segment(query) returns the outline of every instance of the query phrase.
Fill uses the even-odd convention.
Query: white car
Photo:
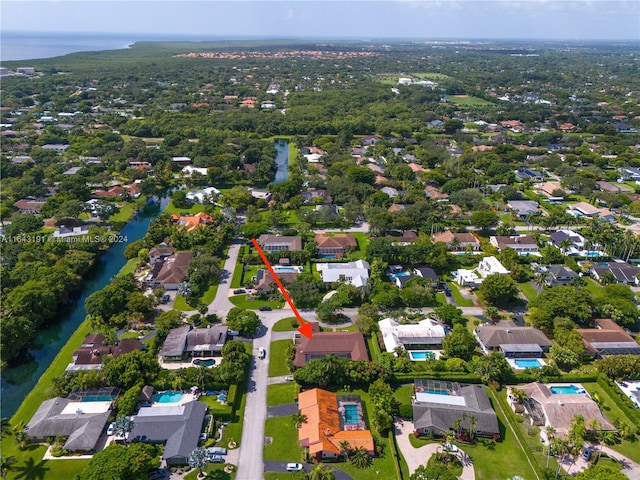
[[[115,423],[113,422],[111,423],[110,423],[107,429],[106,435],[111,436],[114,434],[115,428]]]
[[[262,359],[266,358],[266,351],[263,347],[259,347],[258,350],[259,355],[258,355],[260,359]]]
[[[299,471],[303,470],[303,465],[299,463],[288,463],[286,466],[286,470],[289,471]]]

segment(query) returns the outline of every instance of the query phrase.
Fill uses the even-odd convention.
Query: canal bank
[[[276,155],[275,161],[276,167],[276,171],[273,183],[276,184],[286,181],[289,176],[289,142],[285,139],[280,138],[275,141]]]
[[[52,364],[57,355],[65,354],[68,361],[64,366],[71,360],[71,354],[81,342],[70,342],[70,339],[75,339],[76,331],[81,330],[86,314],[84,304],[87,297],[107,285],[125,264],[124,250],[131,243],[144,237],[151,221],[159,215],[169,203],[170,198],[166,198],[149,205],[123,228],[119,235],[124,241],[112,244],[110,248],[101,254],[90,275],[83,281],[84,289],[72,308],[68,312],[67,316],[56,324],[40,331],[27,354],[28,360],[15,367],[3,369],[0,389],[1,395],[1,417],[11,417],[17,412],[19,407],[38,382],[44,382],[43,375]],[[60,372],[47,373],[51,378],[62,375],[64,369]],[[83,333],[78,340],[84,338]]]

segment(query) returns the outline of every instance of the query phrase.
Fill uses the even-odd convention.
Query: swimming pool
[[[425,388],[421,393],[426,393],[430,394],[447,396],[451,396],[450,392],[446,390],[436,389]]]
[[[345,408],[344,415],[344,425],[360,425],[360,418],[358,410],[358,405],[352,404],[343,405],[344,410]]]
[[[408,351],[411,360],[416,361],[424,361],[428,359],[435,358],[435,356],[434,352],[430,351],[422,350],[417,350],[413,351]]]
[[[562,386],[554,386],[550,387],[551,394],[581,394],[585,393],[585,389],[572,385],[566,385]]]
[[[272,267],[275,273],[284,272],[294,272],[301,273],[303,269],[303,267],[297,266],[285,266],[277,265]]]
[[[153,395],[153,401],[157,403],[179,403],[184,397],[184,393],[177,391],[166,391]]]
[[[113,401],[115,398],[109,395],[90,395],[83,397],[81,401],[84,402],[100,402]]]
[[[212,359],[193,359],[192,364],[198,366],[203,366],[208,367],[213,366],[216,364],[216,360],[211,358]]]
[[[389,274],[389,278],[393,281],[400,277],[403,277],[411,275],[411,273],[407,271],[401,271],[401,272]]]
[[[520,368],[540,368],[542,365],[538,359],[514,359],[514,363]]]

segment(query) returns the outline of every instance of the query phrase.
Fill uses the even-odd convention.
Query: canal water
[[[277,152],[275,160],[277,170],[276,171],[274,181],[273,183],[275,184],[283,182],[287,180],[289,175],[288,167],[289,161],[289,142],[282,139],[276,141],[275,147]]]
[[[130,222],[124,228],[119,234],[127,241],[112,244],[108,250],[103,252],[88,278],[84,282],[85,287],[74,306],[70,308],[66,317],[58,323],[40,331],[35,339],[24,360],[20,365],[3,369],[0,386],[1,416],[7,418],[12,416],[60,350],[86,317],[84,305],[86,298],[93,293],[105,287],[126,263],[124,252],[127,245],[144,237],[152,220],[168,205],[170,198],[166,197],[151,203]]]

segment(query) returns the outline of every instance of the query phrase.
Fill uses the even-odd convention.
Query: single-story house
[[[525,256],[529,255],[538,256],[540,255],[537,243],[533,237],[529,235],[517,235],[515,236],[490,236],[490,243],[501,251],[507,248],[510,248],[514,250],[520,255]]]
[[[624,185],[616,184],[604,181],[596,181],[596,184],[600,190],[612,193],[632,193],[632,189]]]
[[[487,355],[494,351],[502,352],[506,357],[515,358],[524,358],[541,357],[543,353],[548,351],[552,344],[543,332],[532,327],[521,327],[517,326],[511,321],[501,321],[494,325],[483,325],[476,328],[474,334],[483,351]]]
[[[194,167],[190,165],[188,165],[182,168],[181,172],[185,177],[190,177],[195,173],[202,176],[207,176],[208,172],[208,168],[202,168]]]
[[[592,277],[599,282],[602,282],[607,276],[612,276],[616,283],[623,285],[630,285],[637,286],[640,282],[638,276],[640,273],[640,268],[626,263],[613,262],[609,262],[605,264],[593,264],[590,270]]]
[[[491,256],[482,258],[477,268],[473,270],[462,269],[458,269],[454,274],[457,283],[462,286],[474,287],[478,287],[487,276],[495,274],[506,275],[510,273],[499,261],[496,257]]]
[[[342,453],[341,442],[348,442],[350,449],[364,448],[370,455],[374,455],[375,449],[372,435],[369,430],[361,429],[363,423],[358,424],[356,429],[351,428],[356,424],[345,424],[344,419],[345,405],[355,405],[359,414],[362,410],[360,399],[354,396],[342,397],[325,390],[315,388],[299,393],[298,398],[298,405],[300,413],[306,417],[306,421],[301,424],[298,430],[299,441],[301,446],[309,449],[309,454],[319,461],[325,458],[336,458]]]
[[[258,239],[258,243],[265,252],[290,251],[298,251],[302,250],[302,238],[298,236],[284,236],[268,234],[262,234]]]
[[[529,384],[516,387],[527,394],[528,400],[524,402],[525,410],[532,425],[554,427],[556,435],[566,438],[571,426],[571,421],[575,415],[580,415],[589,420],[594,419],[599,421],[601,430],[607,430],[616,431],[615,427],[604,417],[597,404],[585,393],[579,393],[579,388],[572,394],[554,393],[551,389],[553,385],[549,386],[538,382],[534,382]],[[541,441],[547,441],[546,428],[540,428]],[[513,397],[509,394],[509,399],[513,402]]]
[[[415,395],[412,401],[414,430],[422,434],[432,433],[440,435],[453,428],[457,420],[462,420],[461,428],[470,429],[470,416],[476,416],[475,434],[482,436],[492,436],[500,433],[497,417],[492,407],[487,394],[480,385],[467,385],[444,381],[416,379],[414,383],[415,387]]]
[[[26,199],[21,199],[14,203],[14,206],[18,209],[20,213],[25,214],[40,214],[42,206],[45,204],[45,200],[41,199],[28,199],[24,198]]]
[[[75,236],[80,236],[85,235],[89,233],[89,225],[84,225],[82,226],[72,227],[71,229],[64,226],[61,226],[53,232],[52,236],[55,238],[63,238]]]
[[[88,335],[81,346],[73,352],[73,362],[68,365],[64,372],[83,370],[100,370],[105,357],[109,355],[115,358],[133,351],[142,349],[142,342],[136,339],[123,339],[118,341],[116,345],[104,344],[105,337],[99,333],[92,335]]]
[[[172,255],[175,251],[173,247],[163,246],[165,247],[154,247],[149,250],[149,261],[151,265],[155,264],[157,260],[163,259]]]
[[[544,180],[543,173],[529,169],[521,169],[519,170],[515,170],[515,176],[519,181],[531,180],[541,182]]]
[[[450,251],[457,252],[479,252],[481,248],[480,240],[472,233],[455,233],[447,230],[445,231],[436,233],[432,237],[434,242],[441,242],[445,243]]]
[[[636,181],[640,180],[640,168],[634,167],[622,167],[617,170],[620,175],[620,177],[623,181],[630,180]]]
[[[189,325],[170,330],[159,353],[162,362],[181,361],[186,357],[201,357],[219,355],[227,339],[228,327],[225,325],[219,325],[208,328],[194,329]]]
[[[274,291],[277,289],[277,285],[270,272],[265,269],[259,269],[256,274],[255,281],[255,289],[260,293]],[[294,282],[299,272],[295,271],[290,272],[279,272],[278,277],[282,284],[285,285]]]
[[[548,266],[547,269],[548,275],[544,282],[549,286],[555,286],[568,285],[572,284],[579,275],[575,272],[567,267],[561,266]]]
[[[336,258],[340,258],[349,251],[357,249],[358,245],[355,236],[351,234],[337,234],[330,236],[323,232],[319,232],[315,234],[315,241],[317,245],[318,254],[322,257],[333,256]]]
[[[539,207],[538,202],[534,201],[526,200],[509,200],[507,203],[508,208],[517,213],[518,217],[522,220],[524,220],[530,215],[536,215],[539,211]]]
[[[386,318],[378,323],[381,335],[387,352],[393,352],[398,346],[408,350],[438,349],[441,345],[444,338],[447,333],[447,329],[442,325],[431,319],[426,319],[422,320],[416,324],[400,324],[396,321],[390,318]]]
[[[611,355],[640,355],[640,345],[616,323],[610,319],[596,319],[596,328],[591,328],[577,329],[583,340],[587,354],[597,358],[601,358]]]
[[[143,407],[133,419],[134,426],[129,435],[130,440],[156,444],[165,443],[162,458],[170,466],[187,464],[190,454],[197,448],[204,423],[207,408],[206,404],[195,400],[178,406],[165,406]]]
[[[566,193],[566,190],[562,186],[560,182],[541,182],[543,183],[538,183],[534,185],[536,191],[544,195],[549,198],[556,197],[555,193],[562,191]]]
[[[205,187],[207,188],[187,192],[186,196],[186,200],[192,203],[204,204],[206,201],[210,201],[214,197],[220,195],[221,191],[214,187]],[[187,168],[192,168],[190,167],[184,167]]]
[[[369,265],[364,259],[346,263],[320,263],[316,264],[317,270],[321,273],[323,282],[328,283],[341,282],[351,284],[359,288],[365,288],[369,277]]]
[[[90,402],[73,401],[66,398],[55,397],[44,401],[40,406],[27,425],[26,431],[29,438],[35,441],[44,441],[48,437],[54,437],[63,436],[68,437],[63,448],[72,451],[94,451],[108,419],[111,414],[112,401]]]
[[[561,249],[566,255],[571,255],[582,256],[586,254],[585,250],[586,240],[580,233],[569,230],[562,229],[554,232],[550,235],[550,243],[556,247]]]
[[[188,267],[194,255],[194,252],[177,252],[163,259],[165,261],[156,261],[146,278],[146,282],[149,287],[154,288],[161,286],[168,290],[176,290],[187,275]]]
[[[423,278],[429,282],[434,286],[438,284],[438,278],[435,270],[430,267],[426,266],[424,267],[419,267],[414,269],[415,274]]]
[[[175,214],[171,215],[171,221],[176,224],[180,226],[185,228],[187,232],[190,232],[197,229],[197,228],[209,225],[213,225],[215,222],[213,218],[209,215],[203,212],[200,212],[194,215],[182,216]]]
[[[352,360],[369,360],[365,343],[364,338],[361,332],[319,332],[314,334],[311,339],[298,333],[294,335],[295,354],[293,365],[298,368],[302,367],[309,361],[314,359],[323,358],[329,355],[334,355],[348,358]]]

